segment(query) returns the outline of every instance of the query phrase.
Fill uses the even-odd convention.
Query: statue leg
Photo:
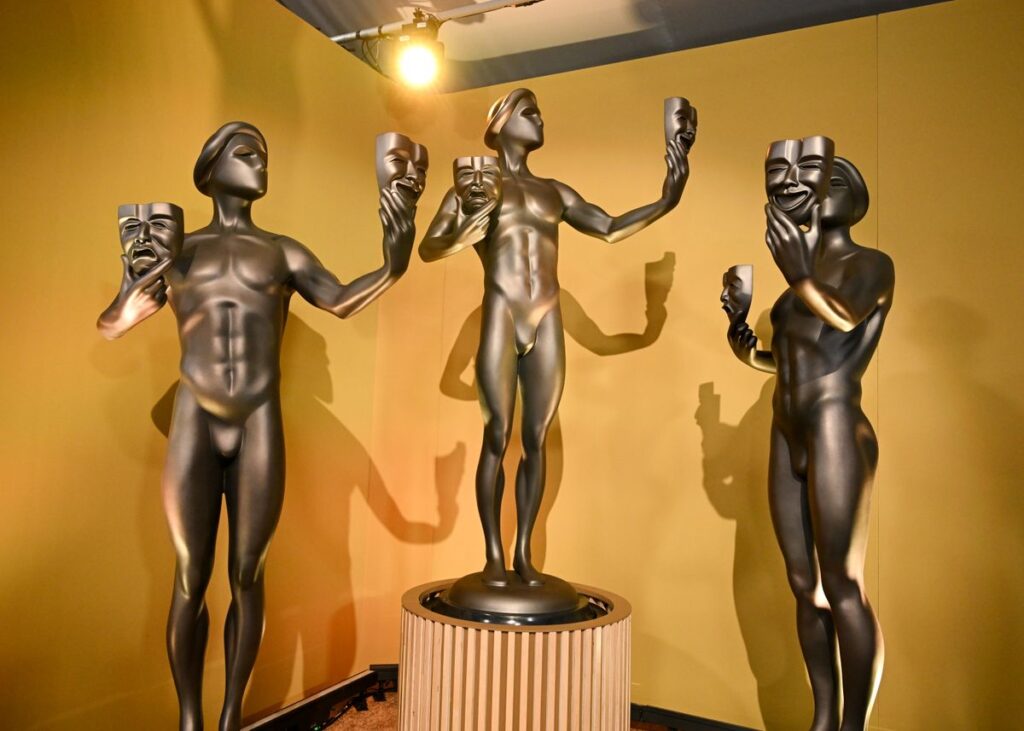
[[[167,649],[179,702],[179,728],[183,731],[198,731],[203,728],[201,693],[204,655],[209,627],[209,615],[204,596],[212,572],[222,496],[223,471],[211,444],[207,418],[186,386],[180,384],[176,394],[162,487],[164,507],[176,553],[175,577],[166,635]]]
[[[262,405],[247,418],[241,449],[229,472],[225,491],[229,522],[229,580],[232,598],[225,626],[226,675],[225,698],[220,724],[220,731],[236,731],[240,727],[242,699],[257,656],[264,629],[264,565],[270,541],[279,519],[284,495],[284,446],[279,403],[269,402]]]
[[[881,675],[883,654],[882,634],[866,596],[863,579],[863,570],[869,525],[870,491],[878,456],[877,443],[873,430],[860,410],[840,403],[822,407],[816,422],[810,461],[809,483],[812,497],[815,542],[824,591],[831,609],[838,640],[843,692],[843,711],[841,731],[861,731],[865,729]]]
[[[543,581],[541,573],[533,566],[531,552],[532,535],[543,495],[546,475],[546,440],[549,428],[556,414],[564,386],[565,366],[565,344],[560,310],[556,306],[544,316],[539,325],[535,345],[520,361],[520,377],[523,400],[522,435],[523,453],[516,475],[517,534],[513,566],[521,578],[530,585],[541,585]]]
[[[789,446],[781,429],[772,425],[769,470],[769,500],[772,521],[785,563],[789,583],[796,600],[798,637],[811,685],[814,702],[814,714],[811,731],[836,731],[839,724],[838,691],[838,673],[834,648],[835,635],[831,616],[820,590],[819,574],[815,556],[811,515],[806,482],[794,474]]]
[[[486,584],[500,586],[507,583],[504,553],[501,537],[500,518],[504,479],[502,461],[509,442],[514,411],[518,356],[515,345],[513,323],[508,307],[499,295],[486,292],[483,305],[480,342],[476,362],[476,376],[480,401],[484,419],[484,428],[481,451],[476,477],[476,492],[478,509],[484,533],[486,557],[483,579]]]

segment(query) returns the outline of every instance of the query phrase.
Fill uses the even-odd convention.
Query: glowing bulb
[[[400,79],[409,86],[422,87],[430,84],[436,79],[439,67],[439,60],[438,55],[433,49],[426,45],[413,42],[400,50],[397,63]]]

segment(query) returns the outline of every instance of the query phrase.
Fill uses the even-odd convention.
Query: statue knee
[[[249,555],[242,557],[235,561],[230,571],[232,592],[245,591],[252,588],[262,580],[264,564],[262,557]]]
[[[210,578],[210,572],[209,568],[198,564],[196,561],[179,558],[176,574],[177,589],[184,599],[191,601],[202,600]]]
[[[853,599],[859,602],[863,596],[860,579],[847,570],[846,566],[841,564],[837,566],[822,566],[822,583],[825,595],[828,599],[830,605],[835,606],[845,601]]]
[[[815,576],[810,571],[788,571],[788,579],[791,590],[798,602],[814,605],[819,604],[817,599],[819,586]]]
[[[543,451],[545,445],[548,428],[546,424],[541,426],[533,426],[523,425],[522,440],[524,452],[531,456],[535,456]]]
[[[504,454],[507,449],[511,436],[511,421],[495,418],[491,418],[486,422],[484,433],[484,445],[487,450],[493,454],[500,456]]]

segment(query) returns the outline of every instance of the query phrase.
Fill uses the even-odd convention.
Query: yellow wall
[[[874,206],[854,235],[894,256],[898,282],[895,308],[864,386],[882,450],[873,514],[868,587],[886,634],[888,664],[874,720],[880,730],[1013,728],[1024,709],[1017,685],[1024,646],[1020,429],[1024,351],[1013,328],[1022,310],[1017,223],[1022,51],[1024,12],[1015,0],[959,0],[953,3],[532,80],[546,121],[547,145],[531,159],[535,173],[559,178],[615,213],[657,197],[662,176],[661,99],[683,93],[700,108],[701,130],[683,203],[656,226],[613,248],[563,228],[560,278],[567,294],[568,383],[550,445],[549,485],[537,550],[547,571],[624,594],[634,603],[634,700],[763,729],[805,726],[809,703],[786,584],[764,500],[770,381],[736,362],[726,347],[717,299],[721,272],[733,262],[756,265],[755,313],[768,308],[783,285],[763,245],[761,156],[770,139],[826,132],[866,175]],[[507,86],[421,99],[395,89],[272,2],[66,2],[11,5],[0,31],[5,111],[0,120],[4,167],[0,212],[9,238],[0,272],[0,303],[10,335],[0,369],[5,516],[0,522],[0,715],[11,728],[165,727],[176,710],[162,639],[173,561],[158,497],[167,388],[176,380],[177,347],[170,315],[162,314],[114,344],[100,340],[92,323],[117,286],[114,206],[131,200],[170,199],[183,205],[190,228],[205,222],[210,203],[191,186],[191,165],[205,136],[227,118],[250,119],[267,134],[271,150],[271,193],[255,209],[259,224],[305,241],[345,280],[380,262],[371,140],[382,129],[399,129],[428,144],[434,165],[418,219],[422,231],[449,183],[451,157],[480,151],[485,109]],[[267,632],[245,707],[253,715],[369,665],[397,659],[398,596],[410,585],[479,568],[482,547],[472,485],[482,422],[472,393],[473,314],[481,295],[480,263],[469,252],[437,264],[414,263],[407,277],[376,306],[344,323],[295,302],[284,352],[288,495],[269,559]],[[223,687],[220,632],[228,594],[220,560],[212,588],[206,703],[212,721]],[[645,331],[645,291],[668,287],[668,321],[645,339],[610,336]]]
[[[167,421],[169,400],[162,400],[177,376],[178,349],[172,315],[164,311],[119,341],[107,343],[94,331],[95,318],[117,289],[119,274],[116,205],[129,201],[170,200],[181,203],[190,229],[208,222],[212,204],[192,187],[191,168],[205,138],[223,122],[240,117],[258,124],[270,142],[270,193],[255,208],[256,223],[304,242],[347,281],[381,263],[372,145],[382,123],[377,76],[274,2],[78,2],[6,3],[0,25],[4,110],[0,118],[3,172],[0,212],[7,244],[0,272],[0,297],[6,333],[0,376],[4,417],[0,442],[4,503],[0,531],[0,724],[6,728],[168,728],[177,711],[162,638],[173,573],[173,555],[161,507],[159,481],[166,441],[149,414],[159,403],[157,421]],[[377,326],[375,307],[343,323],[295,299],[285,341],[283,386],[288,468],[285,509],[269,555],[267,630],[245,707],[249,715],[393,657],[394,627],[377,624],[368,589],[364,525],[377,520],[367,501],[372,463],[368,453]],[[222,626],[228,600],[223,540],[209,596],[212,619],[205,698],[209,723],[214,723],[223,688]],[[416,531],[377,494],[374,506],[396,531]]]
[[[663,173],[660,101],[667,95],[686,94],[700,109],[701,133],[692,158],[692,178],[679,208],[653,227],[613,248],[562,227],[560,281],[583,311],[568,317],[568,377],[560,414],[551,434],[548,490],[539,538],[546,571],[622,593],[634,606],[634,700],[758,728],[797,729],[809,723],[810,700],[795,634],[794,609],[767,513],[765,490],[771,381],[735,362],[724,340],[725,317],[717,308],[721,272],[733,262],[755,264],[755,313],[768,308],[784,286],[763,244],[763,153],[770,140],[825,132],[863,170],[874,204],[854,236],[893,255],[897,269],[897,300],[877,358],[865,378],[865,405],[882,442],[868,562],[868,589],[887,637],[888,664],[873,722],[878,729],[997,729],[1017,726],[1024,702],[1012,686],[1023,669],[1024,633],[1020,474],[1021,347],[1011,325],[1022,313],[1016,171],[1022,163],[1017,123],[1024,111],[1019,80],[1024,20],[1019,2],[963,1],[532,80],[546,122],[546,145],[530,159],[535,173],[560,179],[616,214],[657,197]],[[403,503],[426,519],[453,499],[459,518],[451,535],[435,545],[399,548],[395,575],[409,583],[478,570],[483,552],[471,481],[480,444],[481,418],[470,387],[481,284],[480,263],[469,253],[413,269],[405,286],[381,303],[372,447],[379,465],[402,477]],[[457,94],[414,109],[435,163],[423,210],[435,207],[449,181],[442,164],[453,156],[481,152],[483,119],[491,101],[520,83]],[[602,357],[591,351],[622,351],[622,341],[595,336],[645,330],[645,265],[669,254],[676,260],[664,332],[646,348]],[[512,538],[511,494],[506,499],[506,541]],[[511,475],[520,450],[514,442],[505,466]],[[401,109],[390,118],[409,127],[413,117]]]

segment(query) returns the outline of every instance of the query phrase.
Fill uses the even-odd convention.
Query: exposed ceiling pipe
[[[484,2],[463,6],[432,14],[426,13],[429,22],[439,25],[450,20],[456,20],[511,7],[523,7],[534,4],[543,0],[488,0]],[[340,44],[398,34],[416,24],[405,21],[404,20],[330,37],[333,42]]]

